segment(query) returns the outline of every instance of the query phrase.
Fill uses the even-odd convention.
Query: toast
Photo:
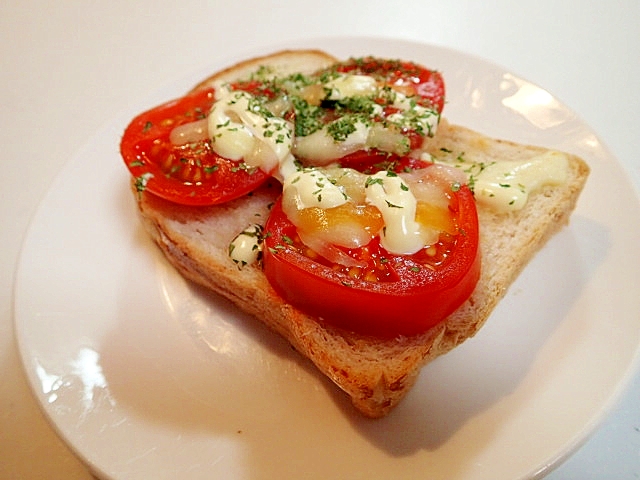
[[[378,338],[341,330],[326,324],[286,303],[271,286],[258,263],[241,268],[229,258],[228,247],[236,235],[258,219],[266,221],[271,206],[281,193],[281,185],[272,179],[250,195],[219,205],[207,207],[190,207],[174,204],[132,187],[143,225],[169,261],[184,277],[225,297],[287,339],[300,354],[307,358],[349,396],[355,408],[367,417],[378,418],[387,415],[410,390],[423,366],[435,358],[444,354],[474,335],[482,326],[522,269],[548,239],[567,223],[588,176],[589,169],[584,161],[574,155],[566,155],[568,162],[567,180],[559,186],[546,186],[532,193],[523,209],[506,213],[478,204],[482,266],[479,282],[469,299],[438,325],[418,335]],[[543,148],[489,138],[463,127],[442,120],[435,137],[430,140],[428,150],[435,159],[445,161],[462,153],[476,161],[489,163],[495,159],[524,160],[549,152]],[[242,63],[218,73],[198,84],[196,88],[243,77],[260,65],[267,64],[282,72],[302,71],[310,72],[327,66],[336,60],[321,51],[287,51]]]

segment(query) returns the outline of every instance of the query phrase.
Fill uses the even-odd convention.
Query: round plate
[[[115,479],[238,478],[266,479],[389,478],[471,479],[528,478],[542,475],[577,448],[605,415],[632,372],[640,343],[640,296],[632,291],[640,284],[640,208],[634,192],[617,161],[605,149],[594,132],[548,92],[498,66],[458,52],[428,45],[378,38],[330,38],[252,50],[235,59],[222,59],[148,98],[98,132],[59,175],[38,210],[26,238],[16,278],[15,303],[16,334],[27,374],[40,404],[61,435],[97,474]],[[370,54],[411,59],[444,72],[449,98],[444,114],[451,120],[493,136],[565,150],[583,156],[593,171],[570,223],[530,263],[477,336],[424,368],[415,387],[391,415],[375,422],[358,416],[342,393],[277,336],[227,302],[184,281],[165,261],[139,225],[128,184],[128,173],[117,152],[121,133],[133,114],[178,95],[207,74],[233,62],[286,47],[318,47],[341,57]]]

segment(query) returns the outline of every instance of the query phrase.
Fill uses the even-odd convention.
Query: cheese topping
[[[524,207],[530,194],[545,185],[559,185],[566,181],[568,162],[566,155],[558,152],[548,152],[528,160],[519,162],[497,162],[488,166],[475,180],[474,191],[479,202],[488,204],[495,208],[518,210]]]
[[[393,106],[401,110],[397,113],[390,115],[387,120],[401,128],[413,128],[421,134],[430,136],[434,135],[441,116],[435,110],[416,104],[415,99],[407,96],[399,92],[394,92],[394,97]]]

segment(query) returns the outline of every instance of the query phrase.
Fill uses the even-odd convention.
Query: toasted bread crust
[[[184,277],[222,295],[284,337],[305,357],[349,395],[355,407],[365,416],[376,418],[386,415],[410,390],[424,364],[447,352],[475,334],[529,260],[569,219],[589,172],[586,162],[575,156],[569,156],[569,180],[561,187],[546,187],[532,195],[523,210],[507,214],[479,208],[483,264],[480,280],[471,297],[442,323],[419,335],[387,339],[375,338],[339,330],[288,305],[272,288],[258,264],[239,269],[227,255],[230,241],[257,218],[267,219],[269,207],[280,193],[278,184],[269,184],[250,195],[219,206],[207,207],[186,207],[173,204],[143,192],[134,191],[143,225],[167,258]],[[522,159],[543,153],[545,149],[489,138],[465,128],[443,122],[431,146],[432,153],[437,156],[442,150],[463,152],[488,161],[499,158]],[[240,70],[243,74],[265,61],[278,63],[284,58],[277,54],[246,62],[214,75],[195,88],[223,78],[231,78]],[[320,63],[333,61],[332,57],[317,52],[312,55]],[[282,52],[287,59],[297,56],[295,51]]]
[[[233,65],[215,73],[198,83],[191,91],[203,88],[209,87],[218,82],[225,82],[248,78],[253,73],[261,66],[268,66],[285,75],[289,73],[311,73],[331,65],[337,61],[337,59],[324,51],[313,49],[306,50],[283,50],[271,54],[249,59]]]

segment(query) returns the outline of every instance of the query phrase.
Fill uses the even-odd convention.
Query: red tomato
[[[121,153],[125,163],[136,180],[138,189],[147,191],[158,196],[177,203],[191,205],[209,205],[225,202],[241,196],[253,190],[268,179],[270,175],[257,168],[249,169],[244,163],[223,158],[212,151],[209,139],[197,139],[181,145],[176,145],[170,140],[171,132],[178,126],[205,119],[214,101],[213,89],[203,89],[179,99],[166,103],[139,115],[128,126],[121,141]]]
[[[264,271],[274,288],[291,304],[336,326],[361,333],[382,336],[410,335],[420,333],[437,324],[456,309],[470,296],[479,278],[480,268],[478,221],[473,194],[466,185],[451,193],[450,207],[458,232],[452,235],[442,233],[434,251],[421,251],[414,255],[407,256],[391,254],[382,248],[376,238],[364,247],[344,251],[365,266],[348,267],[330,262],[311,251],[297,237],[295,226],[290,222],[282,210],[280,202],[275,205],[265,227],[266,234],[263,261]]]
[[[434,111],[439,115],[443,111],[445,100],[445,86],[443,76],[437,71],[428,69],[415,63],[396,60],[390,60],[373,57],[352,58],[345,62],[338,63],[330,67],[327,72],[337,72],[349,74],[371,76],[384,85],[409,97],[419,105]],[[401,133],[406,143],[407,151],[396,151],[403,155],[415,149],[420,148],[426,135],[432,135],[431,131],[425,130],[422,124],[413,125],[409,124],[400,128],[397,132]],[[391,116],[402,110],[390,103],[391,98],[384,94],[373,100],[384,107],[374,120],[384,125]],[[366,148],[361,151],[341,158],[339,162],[345,166],[351,166],[351,162],[357,162],[362,166],[366,156],[371,156],[371,160],[379,160],[379,151],[375,148]],[[336,112],[326,111],[325,121],[332,121],[336,119],[337,112],[348,112],[353,108],[363,108],[357,102],[352,105],[348,103],[336,108]],[[396,127],[392,125],[388,129],[393,131]],[[331,108],[332,102],[327,102],[327,106]]]
[[[339,164],[345,168],[351,168],[363,173],[372,174],[381,171],[392,171],[399,173],[425,168],[432,163],[411,157],[385,153],[374,149],[362,150],[345,156],[339,159]]]
[[[439,114],[443,110],[445,99],[445,85],[442,75],[437,71],[428,69],[412,62],[382,59],[373,57],[365,57],[350,60],[337,65],[337,70],[344,73],[368,75],[384,80],[386,84],[391,85],[400,90],[406,90],[408,95],[418,95],[423,101],[422,105],[434,108]]]

